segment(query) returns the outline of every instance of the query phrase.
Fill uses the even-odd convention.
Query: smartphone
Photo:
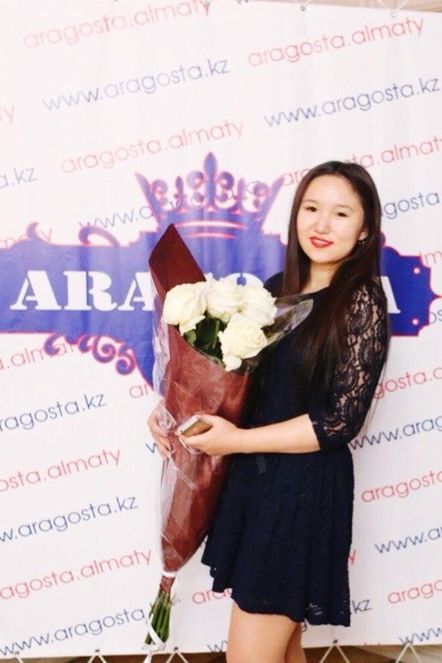
[[[177,434],[187,436],[195,435],[203,433],[210,429],[213,425],[198,417],[198,415],[193,415],[182,423],[177,429]]]

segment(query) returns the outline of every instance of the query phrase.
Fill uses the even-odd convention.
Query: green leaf
[[[185,332],[184,337],[188,343],[192,346],[196,346],[195,345],[197,338],[197,334],[195,330],[191,330],[187,332]]]

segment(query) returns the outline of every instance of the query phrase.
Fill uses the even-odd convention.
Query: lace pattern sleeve
[[[387,314],[379,291],[374,287],[372,293],[366,288],[361,288],[354,294],[347,322],[348,331],[345,346],[335,370],[330,394],[326,404],[311,403],[308,413],[318,440],[321,450],[333,449],[347,444],[359,433],[368,412],[386,357],[388,341],[388,329]]]

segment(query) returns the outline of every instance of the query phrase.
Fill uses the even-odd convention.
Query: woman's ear
[[[360,233],[359,238],[358,236],[358,241],[360,241],[366,239],[368,236],[368,230],[365,228],[363,228]]]

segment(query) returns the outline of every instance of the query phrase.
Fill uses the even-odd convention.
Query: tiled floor
[[[347,657],[352,663],[387,663],[388,659],[361,650],[354,647],[346,647],[344,650]],[[203,654],[187,654],[186,659],[191,663],[226,663],[225,655]],[[308,663],[318,663],[327,651],[326,647],[325,648],[311,649],[306,650],[306,654]],[[324,663],[344,663],[344,660],[337,651],[332,651]],[[121,657],[119,660],[115,659],[110,663],[140,663],[138,657]],[[169,657],[166,656],[155,656],[152,663],[165,663]],[[169,663],[182,663],[182,659],[176,658]]]
[[[355,647],[346,647],[342,649],[351,663],[387,663],[391,660],[362,650]],[[185,657],[188,663],[225,663],[225,654],[212,654],[204,653],[202,654],[186,654]],[[109,656],[105,659],[110,663],[143,663],[144,657],[140,656]],[[326,648],[306,649],[308,663],[319,663],[327,650]],[[331,652],[324,663],[344,663],[344,660],[337,650]],[[152,663],[165,663],[170,659],[170,654],[164,655],[153,655]],[[68,663],[86,663],[88,658],[76,658]],[[183,663],[182,658],[175,656],[169,663]],[[45,659],[47,661],[51,661],[58,663],[56,659]],[[40,658],[41,663],[45,660]],[[33,663],[37,663],[34,659]]]
[[[342,648],[351,663],[388,663],[390,659],[378,656],[353,647]],[[201,654],[186,654],[185,657],[188,663],[225,663],[226,659],[224,654],[203,653]],[[71,659],[49,658],[33,659],[29,663],[86,663],[89,659],[85,657]],[[146,658],[142,656],[106,656],[106,660],[110,663],[142,663]],[[326,648],[306,650],[308,663],[319,663],[327,650]],[[337,651],[332,651],[324,663],[344,663],[344,660]],[[151,663],[165,663],[170,659],[170,654],[165,655],[154,655]],[[182,658],[176,655],[169,663],[183,663]],[[3,659],[3,663],[12,663],[13,659]],[[100,663],[100,659],[96,658],[96,663]]]

